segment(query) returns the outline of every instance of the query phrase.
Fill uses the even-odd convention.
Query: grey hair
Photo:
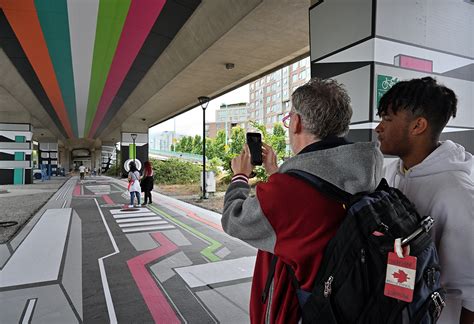
[[[352,116],[352,109],[350,103],[350,98],[343,86],[336,81],[331,79],[325,79],[313,78],[305,84],[297,88],[292,95],[292,102],[295,112],[301,116],[303,128],[310,133],[321,139],[331,135],[340,136],[344,136],[348,133],[350,120]]]

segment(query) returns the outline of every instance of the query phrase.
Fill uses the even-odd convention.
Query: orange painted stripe
[[[67,114],[62,96],[56,76],[46,44],[39,21],[34,3],[34,0],[0,0],[0,6],[3,10],[25,53],[48,97],[67,133],[70,138],[74,137],[70,123]]]

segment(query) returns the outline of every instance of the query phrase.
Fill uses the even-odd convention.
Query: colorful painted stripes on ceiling
[[[61,125],[67,137],[93,137],[100,132],[136,86],[141,79],[199,4],[201,0],[192,0],[185,4],[176,0],[0,0],[0,4],[3,14],[31,67],[57,117],[55,122]],[[4,50],[26,80],[25,69],[17,66],[14,51]],[[3,44],[12,41],[2,31]],[[35,90],[36,97],[42,96],[41,91]],[[33,91],[33,81],[28,84]],[[134,81],[128,81],[127,76]]]

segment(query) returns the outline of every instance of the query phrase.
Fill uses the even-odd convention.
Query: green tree
[[[206,156],[209,160],[212,159],[219,159],[217,155],[217,151],[215,142],[217,142],[214,139],[210,138],[206,138]]]
[[[224,130],[219,130],[217,133],[215,141],[214,141],[216,156],[223,161],[224,161],[227,154],[227,149],[225,141],[226,136]]]
[[[186,139],[186,144],[184,148],[184,152],[187,153],[192,153],[193,151],[193,140],[192,136],[186,136],[187,140]]]
[[[200,135],[195,135],[192,144],[192,153],[197,154],[202,154],[203,150],[203,144],[202,139]]]
[[[238,126],[232,128],[231,136],[230,153],[230,154],[235,156],[236,155],[240,154],[246,141],[246,135],[245,130]]]
[[[285,131],[281,124],[277,123],[276,125],[275,123],[273,130],[270,140],[270,144],[275,151],[276,154],[279,160],[281,160],[285,157],[286,153],[286,136]]]

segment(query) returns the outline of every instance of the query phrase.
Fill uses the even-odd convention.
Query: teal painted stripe
[[[67,0],[35,0],[35,5],[40,23],[45,39],[51,59],[61,91],[63,99],[72,129],[76,137],[78,136],[75,92],[70,43],[68,15],[67,4]]]
[[[20,184],[24,184],[24,169],[22,168],[15,168],[14,171],[13,184],[17,185]]]
[[[15,168],[14,171],[13,184],[24,184],[24,169],[22,168]],[[25,159],[25,153],[23,152],[15,152],[14,155],[14,160],[17,161],[24,161]],[[25,137],[23,136],[15,136],[16,142],[18,138],[19,139],[21,140],[21,137]]]
[[[26,137],[24,136],[15,136],[15,142],[19,142],[22,143],[26,142]]]
[[[24,161],[25,159],[25,153],[23,152],[15,152],[14,155],[14,160],[17,161]]]
[[[84,134],[88,134],[91,127],[93,119],[97,110],[98,104],[103,91],[112,62],[128,12],[130,6],[131,0],[100,0],[93,57],[91,79],[89,90],[89,94],[87,110],[85,130]]]

